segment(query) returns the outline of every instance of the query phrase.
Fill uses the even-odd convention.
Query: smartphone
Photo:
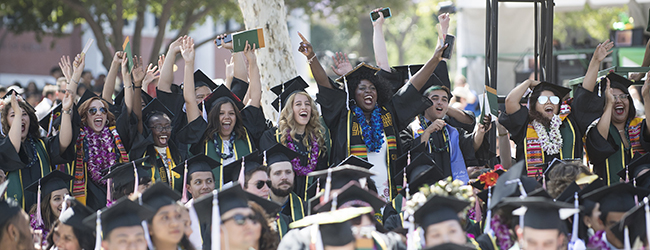
[[[388,7],[381,10],[380,10],[383,14],[384,18],[388,18],[391,17],[391,13],[390,8],[389,9]],[[380,16],[378,12],[374,12],[374,11],[370,13],[371,20],[373,21],[373,22],[377,20]]]
[[[227,37],[224,37],[223,41],[226,43],[232,42],[232,34],[228,34],[228,35],[225,36]],[[215,43],[217,46],[221,46],[222,44],[221,40],[217,39],[215,39]]]
[[[455,38],[453,35],[447,34],[445,38],[445,40],[444,44],[448,44],[448,47],[443,50],[442,57],[450,60],[455,40]]]

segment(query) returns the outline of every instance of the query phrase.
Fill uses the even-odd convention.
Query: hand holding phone
[[[450,59],[454,44],[455,40],[455,37],[452,35],[448,34],[445,36],[445,40],[443,45],[444,47],[444,44],[448,44],[448,46],[444,49],[442,54],[442,58]]]
[[[388,8],[384,8],[379,11],[376,12],[376,11],[371,12],[370,15],[372,22],[374,22],[378,19],[380,18],[379,12],[383,12],[382,13],[385,19],[390,17],[391,15],[391,13],[390,8],[386,7]]]
[[[232,42],[232,34],[228,34],[223,38],[223,42],[226,43]],[[215,39],[215,44],[218,46],[222,46],[222,40],[220,39]]]

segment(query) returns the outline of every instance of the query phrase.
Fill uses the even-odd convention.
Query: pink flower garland
[[[97,183],[106,184],[106,180],[99,180],[103,177],[101,171],[106,169],[115,164],[116,158],[114,150],[114,139],[110,130],[106,125],[100,133],[96,133],[89,127],[84,127],[83,132],[86,132],[86,141],[88,156],[88,172],[93,181]]]
[[[297,157],[291,160],[292,165],[294,170],[297,175],[301,176],[305,176],[314,170],[318,162],[319,148],[317,139],[314,135],[311,139],[311,151],[309,155],[309,160],[307,166],[302,166],[300,163],[300,159],[301,158]],[[287,130],[287,147],[293,151],[297,153],[297,149],[292,139],[290,134],[290,130]]]

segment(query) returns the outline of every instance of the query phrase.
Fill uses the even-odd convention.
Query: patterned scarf
[[[544,156],[546,153],[542,147],[542,142],[531,121],[527,126],[525,142],[525,151],[528,177],[537,175],[543,171],[543,168],[539,165],[546,162]],[[559,153],[561,156],[568,146],[573,146],[574,142],[574,138],[572,138],[571,132],[572,128],[570,122],[567,118],[571,111],[569,106],[563,103],[559,117],[563,123],[560,126],[560,132],[562,136],[563,142]],[[565,155],[565,157],[573,158],[573,155]]]

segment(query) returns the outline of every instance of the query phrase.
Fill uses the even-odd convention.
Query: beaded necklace
[[[233,157],[234,155],[234,149],[233,151],[234,146],[235,132],[233,131],[230,136],[228,145],[227,146],[229,150],[228,149],[228,154],[225,154],[221,152],[219,144],[217,139],[213,140],[217,155],[223,159],[227,159]],[[217,133],[215,133],[214,137],[218,139],[220,135]]]

